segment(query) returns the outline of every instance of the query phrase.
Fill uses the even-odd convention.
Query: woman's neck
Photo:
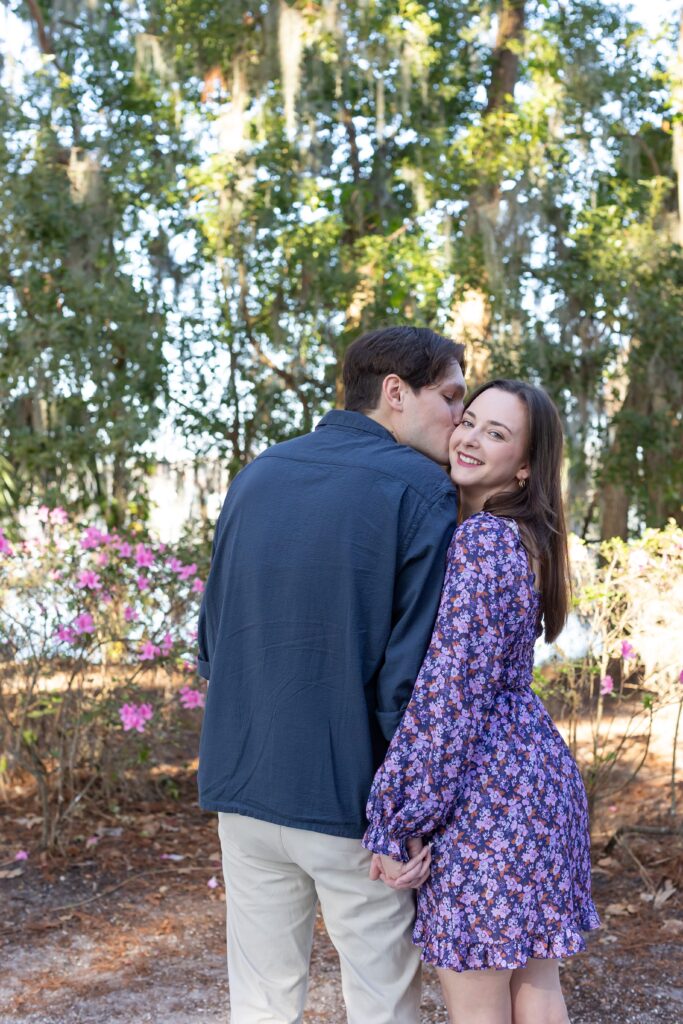
[[[462,489],[459,492],[459,497],[460,519],[463,521],[472,515],[482,511],[485,500],[479,499],[471,495],[463,494]]]

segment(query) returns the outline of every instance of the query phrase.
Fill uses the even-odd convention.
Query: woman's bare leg
[[[530,959],[524,968],[516,969],[512,974],[510,986],[512,1002],[512,1024],[570,1024],[560,984],[558,960],[538,960]]]
[[[445,969],[437,970],[449,1018],[450,1024],[512,1024],[510,987],[512,970],[473,970],[460,973]]]

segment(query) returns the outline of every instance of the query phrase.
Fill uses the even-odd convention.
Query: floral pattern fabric
[[[432,842],[431,878],[419,889],[414,940],[428,963],[455,970],[520,968],[531,958],[562,958],[584,949],[583,932],[600,926],[591,897],[590,856],[586,793],[577,766],[539,698],[531,690],[534,644],[539,632],[539,598],[515,522],[479,512],[457,529],[450,547],[444,589],[432,638],[409,704],[373,784],[367,807],[369,826],[363,841],[368,849],[407,861],[405,840],[416,835]]]

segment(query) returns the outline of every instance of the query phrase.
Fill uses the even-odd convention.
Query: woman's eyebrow
[[[487,426],[492,426],[501,427],[508,432],[512,434],[511,430],[508,426],[501,422],[492,420],[487,421]]]

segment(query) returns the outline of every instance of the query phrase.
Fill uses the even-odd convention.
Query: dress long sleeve
[[[526,612],[514,599],[528,577],[519,559],[516,529],[510,522],[479,513],[466,521],[456,532],[450,547],[444,588],[431,642],[402,721],[392,740],[384,762],[376,774],[367,806],[368,828],[363,841],[367,849],[407,861],[405,842],[409,837],[428,837],[450,818],[462,787],[463,779],[491,707],[504,680],[504,657]]]

